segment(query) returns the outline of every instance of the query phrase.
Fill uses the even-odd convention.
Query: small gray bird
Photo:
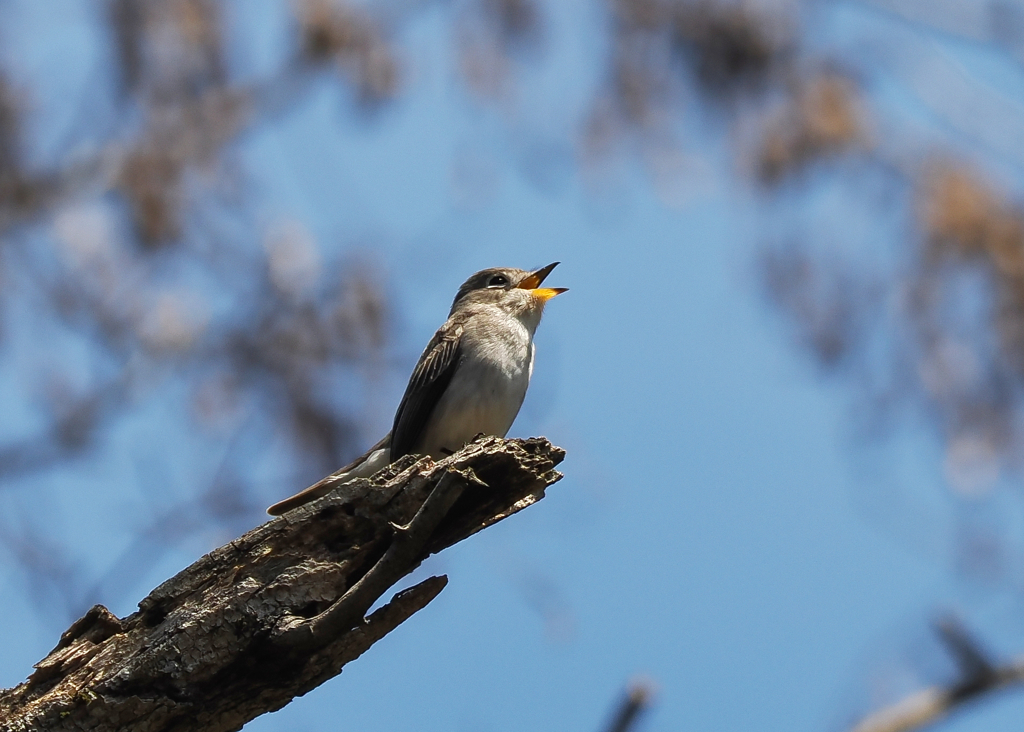
[[[534,357],[533,338],[546,302],[567,289],[539,287],[558,261],[533,272],[510,268],[492,268],[475,273],[459,288],[445,324],[435,333],[417,363],[397,411],[391,432],[361,457],[303,491],[268,508],[268,514],[278,515],[327,494],[330,490],[355,478],[367,477],[406,454],[423,454],[438,460],[453,453],[481,433],[505,437],[524,400],[533,369]]]

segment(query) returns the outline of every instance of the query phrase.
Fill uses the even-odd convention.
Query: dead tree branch
[[[343,666],[432,600],[446,586],[446,577],[433,577],[395,595],[389,603],[364,618],[371,605],[429,556],[536,502],[561,475],[554,469],[565,453],[542,438],[508,441],[488,436],[436,464],[428,458],[405,457],[374,478],[341,486],[329,495],[256,528],[202,558],[154,590],[139,605],[139,611],[120,620],[99,604],[69,628],[27,681],[12,689],[0,690],[0,730],[136,730],[140,732],[237,730],[254,717],[278,709],[341,672]]]

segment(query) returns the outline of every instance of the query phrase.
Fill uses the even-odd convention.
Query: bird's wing
[[[267,513],[274,516],[280,515],[299,506],[321,497],[329,492],[341,482],[347,482],[351,477],[344,475],[356,468],[370,457],[378,449],[387,448],[390,442],[391,434],[389,433],[360,457],[309,487],[269,507]]]
[[[464,328],[460,320],[452,318],[437,331],[421,356],[410,378],[407,388],[397,411],[392,431],[391,460],[396,460],[412,451],[434,409],[451,381],[458,364],[461,340]]]
[[[363,455],[310,487],[268,508],[269,515],[280,515],[294,508],[326,495],[341,481],[346,483],[350,478],[345,474],[356,468],[378,449],[390,447],[390,461],[393,462],[411,451],[438,401],[450,382],[458,362],[458,354],[463,328],[461,321],[452,318],[436,332],[417,363],[396,414],[393,430]]]

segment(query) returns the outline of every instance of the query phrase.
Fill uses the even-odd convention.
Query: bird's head
[[[479,271],[466,280],[460,288],[452,304],[452,313],[458,308],[474,304],[487,305],[495,305],[518,317],[535,312],[538,318],[546,302],[564,291],[568,288],[540,288],[546,276],[560,263],[556,262],[534,271],[529,271],[513,268],[492,268]]]

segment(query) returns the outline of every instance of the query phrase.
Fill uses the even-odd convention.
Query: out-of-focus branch
[[[931,687],[918,692],[890,706],[873,713],[854,726],[850,732],[907,732],[935,724],[970,703],[1011,687],[1024,686],[1024,659],[1001,665],[994,663],[960,623],[952,619],[946,619],[937,624],[936,632],[959,667],[959,677],[949,685]]]
[[[654,696],[654,686],[650,681],[641,679],[631,682],[625,695],[622,699],[609,725],[605,732],[629,732],[635,729],[641,717],[651,706]]]
[[[332,494],[263,525],[211,553],[155,589],[131,616],[120,619],[98,604],[71,627],[23,685],[0,692],[0,715],[5,729],[92,730],[234,730],[255,717],[281,707],[341,672],[343,666],[432,600],[446,584],[446,577],[432,577],[398,594],[385,606],[364,618],[369,607],[428,556],[536,502],[561,475],[554,469],[565,453],[542,438],[509,441],[488,436],[437,463],[407,456],[374,478],[339,487]]]

